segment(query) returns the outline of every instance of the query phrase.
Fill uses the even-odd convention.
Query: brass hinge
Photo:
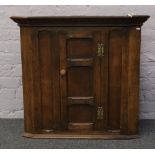
[[[97,107],[97,119],[103,119],[103,107]]]
[[[104,44],[100,43],[102,44],[98,44],[98,52],[97,50],[98,56],[104,56]]]

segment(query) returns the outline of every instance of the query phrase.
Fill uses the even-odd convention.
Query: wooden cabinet
[[[24,104],[24,108],[25,136],[35,138],[102,138],[109,139],[134,138],[138,135],[139,93],[139,71],[140,49],[140,44],[141,26],[150,16],[140,16],[126,17],[121,17],[10,17],[19,24],[21,32],[21,48],[22,56],[23,78]]]

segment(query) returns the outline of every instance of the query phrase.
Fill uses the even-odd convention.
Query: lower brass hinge
[[[100,43],[102,44],[98,44],[97,54],[100,58],[100,56],[104,56],[104,44]]]
[[[97,107],[97,119],[103,119],[103,107]]]

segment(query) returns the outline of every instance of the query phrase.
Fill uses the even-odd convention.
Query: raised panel
[[[68,92],[68,96],[76,97],[80,96],[83,97],[88,96],[92,96],[93,94],[93,73],[91,68],[87,67],[73,67],[68,70],[67,81]]]
[[[52,128],[52,124],[53,124],[52,120],[53,110],[52,100],[53,90],[52,88],[53,80],[52,78],[54,74],[52,72],[52,52],[52,36],[50,32],[48,31],[40,31],[42,32],[38,32],[38,47],[39,53],[40,71],[40,77],[41,83],[40,81],[41,89],[41,98],[42,122],[42,128],[43,130],[50,129]]]
[[[88,106],[86,103],[85,105],[83,104],[84,105],[80,104],[81,105],[77,104],[75,105],[71,105],[68,110],[69,122],[74,123],[84,123],[93,122],[94,116],[94,110],[92,106]]]
[[[108,73],[109,81],[109,87],[108,85],[109,91],[108,89],[109,94],[108,111],[108,129],[111,130],[119,130],[120,128],[120,115],[121,91],[121,81],[122,63],[122,56],[123,38],[123,31],[121,30],[111,30],[109,33],[109,69]]]
[[[59,65],[59,56],[57,52],[55,52],[56,50],[55,46],[56,42],[56,37],[55,33],[49,30],[38,30],[37,32],[36,30],[37,39],[36,37],[37,46],[38,60],[38,71],[39,73],[37,78],[40,79],[40,83],[37,84],[40,86],[40,90],[37,91],[40,92],[40,95],[38,94],[38,98],[40,96],[40,106],[38,102],[38,105],[37,110],[39,115],[38,119],[39,125],[40,123],[40,128],[43,132],[47,132],[52,131],[58,128],[59,128],[60,115],[58,111],[60,111],[60,107],[59,92]]]
[[[81,58],[88,58],[93,56],[92,44],[93,42],[92,38],[84,38],[80,37],[82,38],[71,38],[67,40],[67,57],[70,58],[74,59]]]

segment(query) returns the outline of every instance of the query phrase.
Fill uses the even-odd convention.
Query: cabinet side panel
[[[121,66],[122,58],[121,60],[122,54],[122,31],[120,30],[111,30],[109,33],[109,97],[108,114],[108,129],[111,130],[119,130],[120,128],[120,111],[121,93]]]
[[[32,57],[32,49],[31,34],[31,30],[30,28],[26,28],[22,27],[20,31],[21,35],[21,47],[22,65],[22,71],[23,85],[23,89],[24,107],[24,126],[25,132],[33,132],[34,128],[33,123],[32,109],[33,101],[33,80]]]
[[[137,134],[138,132],[138,125],[139,107],[139,73],[140,55],[140,30],[135,27],[134,27],[130,29],[129,40],[129,54],[128,71],[128,134]]]

